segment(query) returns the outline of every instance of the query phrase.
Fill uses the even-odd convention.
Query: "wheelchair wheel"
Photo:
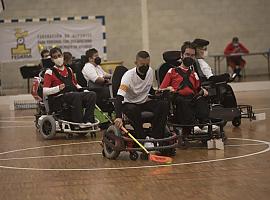
[[[239,117],[235,117],[232,121],[233,126],[238,127],[241,125],[241,118]]]
[[[143,151],[140,155],[141,160],[148,160],[149,159],[149,155],[144,152]]]
[[[111,134],[114,136],[119,136],[117,135],[121,134],[119,129],[112,125],[112,126],[109,127],[104,135],[104,137],[106,137],[107,142],[104,142],[103,153],[104,151],[104,156],[109,159],[115,159],[119,156],[120,152],[121,151],[116,149],[121,149],[122,145],[123,145],[120,139],[121,138],[114,137],[110,137],[110,133]],[[112,146],[113,144],[114,148]]]
[[[129,156],[131,160],[136,161],[137,160],[139,156],[137,152],[135,151],[132,152],[131,151]]]
[[[56,134],[56,128],[55,119],[51,116],[49,115],[41,119],[40,123],[39,124],[39,131],[43,138],[46,139],[52,139]]]
[[[104,152],[104,156],[109,159],[113,159],[113,160],[117,158],[119,156],[120,152],[120,151],[115,150],[111,147],[108,144],[104,143],[104,147],[103,152]],[[119,141],[115,140],[110,140],[111,143],[115,146],[119,145]]]

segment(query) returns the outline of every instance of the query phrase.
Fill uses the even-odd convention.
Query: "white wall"
[[[152,65],[155,69],[162,61],[162,54],[165,50],[178,49],[185,40],[192,40],[197,37],[204,38],[210,40],[209,53],[222,53],[225,46],[233,36],[239,36],[240,40],[249,48],[251,52],[264,51],[270,49],[270,17],[269,13],[270,7],[270,0],[191,0],[187,1],[183,0],[147,0],[149,39],[149,45],[152,62]],[[141,0],[59,0],[55,1],[51,0],[5,0],[6,10],[0,14],[0,18],[15,18],[38,17],[71,16],[96,15],[104,15],[106,19],[107,44],[108,52],[108,60],[123,60],[126,67],[132,67],[136,52],[143,48],[141,6]],[[24,63],[10,63],[8,64],[2,64],[1,71],[2,83],[5,87],[22,89],[26,87],[26,82],[20,76],[18,69]],[[251,56],[246,58],[247,64],[246,74],[261,74],[267,72],[267,60],[261,56]],[[209,63],[213,65],[213,59],[209,58]]]

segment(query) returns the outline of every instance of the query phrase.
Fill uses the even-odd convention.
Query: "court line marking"
[[[229,138],[227,139],[236,140],[240,140],[256,142],[262,143],[269,146],[266,149],[256,152],[244,155],[230,157],[217,159],[204,160],[200,161],[195,161],[180,163],[167,164],[149,165],[139,166],[119,167],[114,167],[94,168],[81,168],[83,169],[75,168],[68,169],[60,168],[52,168],[54,169],[46,168],[36,168],[18,167],[6,166],[0,165],[0,168],[7,169],[25,170],[34,171],[97,171],[112,170],[116,170],[137,169],[150,168],[169,167],[178,166],[195,164],[199,164],[215,162],[230,160],[243,158],[252,156],[257,155],[268,152],[270,149],[270,143],[266,141],[260,140],[241,138]],[[1,152],[4,153],[6,152]]]
[[[31,115],[33,116],[26,116],[14,117],[16,116],[12,117],[1,117],[0,120],[11,119],[16,119],[16,118],[20,119],[21,117],[21,119],[28,118],[33,118],[34,120],[35,116]]]
[[[28,126],[23,126],[25,125],[21,126],[5,126],[1,127],[0,125],[0,129],[4,129],[15,128],[23,128],[36,127],[34,125]]]
[[[51,158],[66,157],[82,156],[89,156],[96,155],[100,155],[103,153],[90,153],[86,154],[63,154],[59,155],[45,156],[38,156],[26,157],[22,157],[8,158],[0,159],[0,161],[18,160],[32,159],[36,159]]]
[[[33,123],[33,121],[24,121],[16,120],[18,121],[12,120],[0,120],[0,123],[21,123],[19,122],[28,123]]]
[[[259,108],[253,109],[253,111],[257,111],[266,110],[270,110],[270,108],[268,107],[264,108]]]
[[[14,150],[3,152],[0,153],[0,155],[2,155],[16,152],[20,152],[29,150],[33,150],[37,149],[46,148],[56,147],[65,146],[74,145],[87,144],[96,143],[100,143],[103,141],[89,141],[87,142],[82,142],[66,143],[62,144],[50,145],[40,146],[36,147],[32,147],[21,149]]]
[[[61,154],[57,155],[43,156],[38,156],[22,157],[6,158],[0,159],[0,161],[4,161],[17,160],[36,159],[49,158],[68,157],[83,156],[102,155],[101,154],[103,153],[90,153],[86,154]],[[249,146],[257,146],[266,145],[263,143],[259,143],[255,144],[254,143],[250,144],[246,144],[232,145],[224,145],[227,146],[232,147]],[[202,149],[207,149],[207,147],[206,147]],[[196,149],[194,148],[190,147],[193,149]]]

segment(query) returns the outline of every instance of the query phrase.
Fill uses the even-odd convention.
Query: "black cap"
[[[197,39],[199,38],[195,39],[192,43],[193,43],[198,47],[203,47],[209,45],[210,42],[206,40],[202,39]]]

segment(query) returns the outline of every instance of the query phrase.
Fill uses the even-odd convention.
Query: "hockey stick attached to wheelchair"
[[[163,156],[154,155],[149,152],[131,133],[129,133],[128,130],[124,127],[122,125],[121,129],[135,142],[142,148],[149,157],[149,160],[156,162],[169,164],[172,163],[172,159],[171,157]]]
[[[142,148],[149,157],[149,160],[156,162],[169,164],[172,163],[172,159],[171,157],[163,156],[154,155],[149,152],[134,136],[130,133],[129,132],[126,128],[122,126],[121,128],[122,130],[123,131],[135,142]],[[95,105],[98,110],[107,118],[109,122],[113,124],[112,120],[104,113],[102,111],[97,105]]]

